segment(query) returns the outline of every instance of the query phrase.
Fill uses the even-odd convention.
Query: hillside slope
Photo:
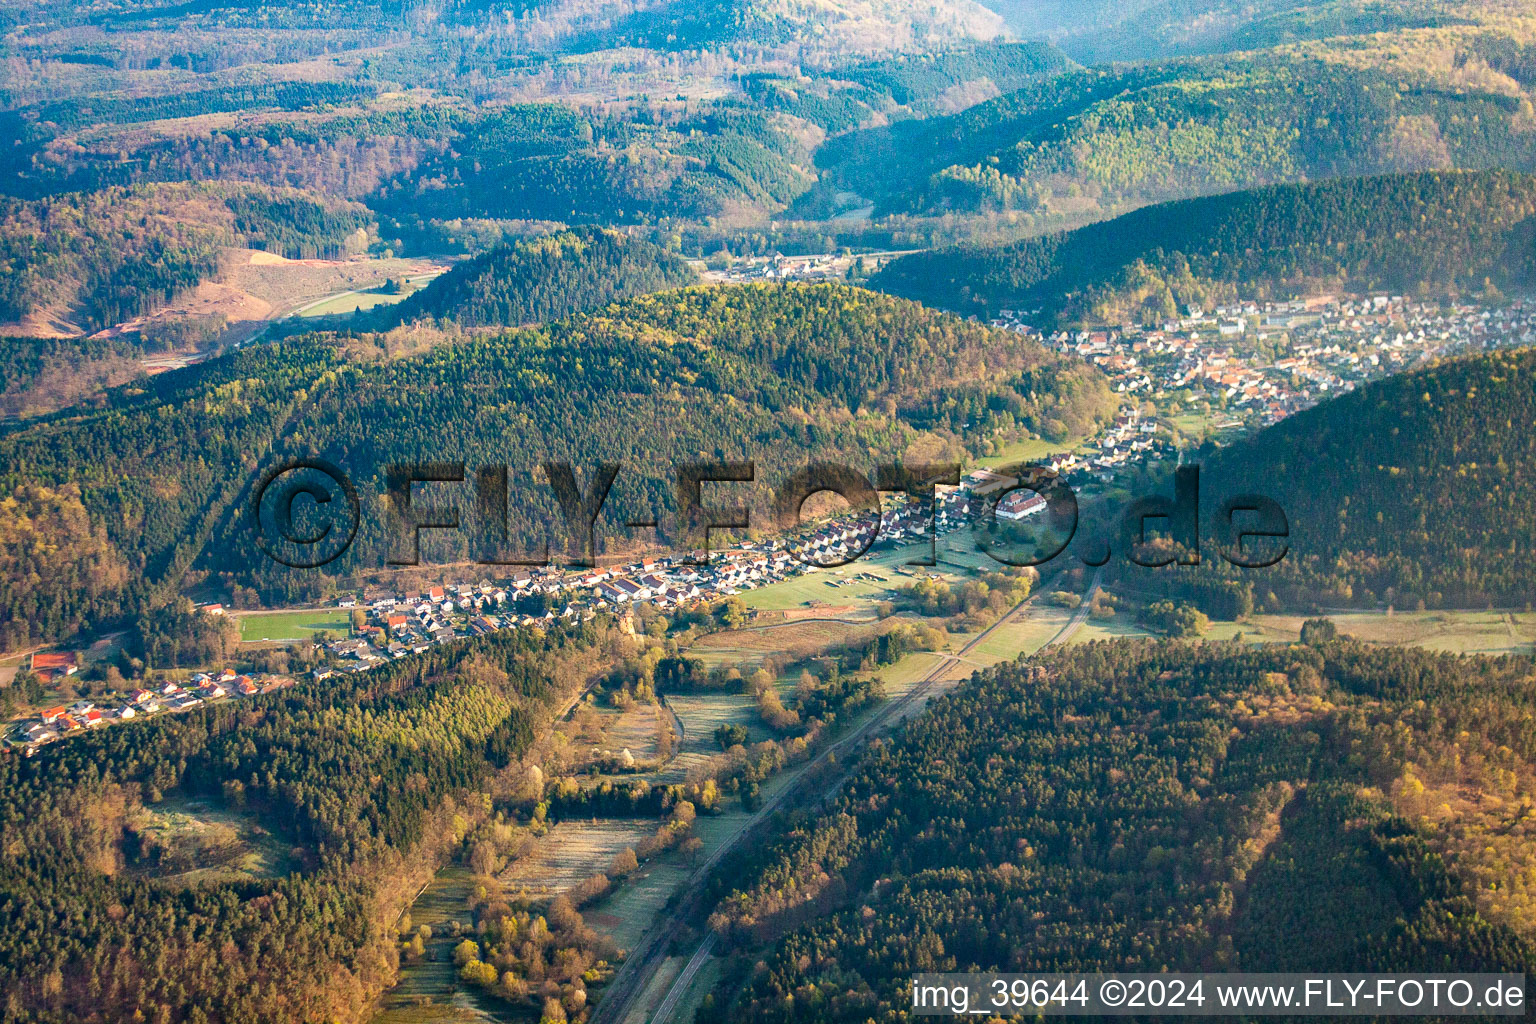
[[[1047,37],[1085,64],[1154,59],[1259,48],[1286,42],[1464,23],[1464,8],[1491,9],[1495,4],[1457,4],[1434,0],[1402,0],[1389,6],[1369,0],[1095,0],[986,0],[986,6],[1002,15],[1009,27],[1025,37]]]
[[[295,190],[247,184],[176,183],[67,194],[29,202],[0,196],[0,333],[29,334],[20,322],[43,311],[73,320],[88,333],[150,311],[218,274],[226,247],[249,246],[295,258],[339,255],[365,249],[374,220],[364,207]]]
[[[1492,0],[1403,5],[1384,12],[1375,4],[1226,4],[1199,0],[1173,0],[1155,5],[1115,5],[1109,15],[1126,18],[1126,35],[1158,51],[1148,19],[1160,8],[1171,31],[1231,30],[1192,48],[1211,55],[1081,69],[1012,92],[950,116],[873,127],[832,139],[817,153],[818,193],[852,191],[876,203],[876,215],[1003,214],[1019,233],[1068,222],[1103,218],[1136,206],[1280,182],[1432,169],[1536,169],[1536,138],[1531,119],[1536,23],[1526,9]]]
[[[286,1024],[300,1020],[369,1021],[398,961],[395,924],[466,832],[491,816],[480,794],[496,773],[511,767],[617,638],[603,622],[503,631],[352,676],[94,732],[51,746],[34,757],[0,757],[0,901],[12,926],[0,935],[0,988],[12,1019],[47,1019],[62,1022],[131,1018]],[[282,851],[266,869],[258,844],[234,839],[201,840],[168,823],[189,820],[203,834],[265,836]]]
[[[698,287],[644,297],[548,325],[459,340],[412,358],[388,359],[377,336],[311,337],[253,349],[119,390],[103,410],[79,410],[30,424],[0,439],[0,464],[21,467],[53,491],[78,483],[84,508],[131,570],[127,591],[96,595],[91,608],[136,607],[193,565],[281,598],[318,596],[329,576],[276,567],[255,545],[239,503],[262,469],[291,456],[324,456],[348,473],[367,499],[356,544],[325,573],[383,568],[397,538],[384,509],[385,468],[394,463],[464,459],[470,467],[509,464],[509,535],[527,550],[562,534],[560,506],[534,469],[546,459],[565,459],[586,479],[600,460],[624,463],[599,526],[600,543],[621,548],[656,537],[624,528],[626,522],[654,517],[671,534],[679,461],[757,460],[758,484],[743,489],[763,519],[768,490],[815,459],[839,459],[870,474],[879,461],[962,452],[962,437],[973,443],[1037,433],[1079,433],[1105,421],[1116,406],[1102,376],[1084,364],[1047,353],[1033,343],[898,299],[845,286]],[[65,634],[97,619],[66,615],[48,571],[19,584],[0,616],[0,638]],[[479,555],[485,532],[468,526],[457,534],[431,534],[428,561]],[[460,504],[475,507],[467,484]]]
[[[1207,305],[1220,298],[1282,296],[1342,284],[1358,289],[1433,294],[1476,292],[1489,280],[1501,288],[1530,284],[1536,271],[1536,177],[1497,172],[1425,173],[1272,187],[1145,208],[1102,224],[1001,246],[963,246],[907,256],[893,262],[872,280],[872,286],[934,305],[961,310],[993,311],[1001,307],[1038,308],[1063,320],[1083,322],[1160,322],[1187,303]]]
[[[969,40],[990,40],[1004,33],[1003,19],[976,0],[829,0],[812,5],[775,0],[665,0],[656,4],[640,4],[634,13],[614,19],[600,29],[591,26],[564,46],[569,49],[605,49],[635,46],[669,51],[748,45],[792,50],[816,62],[845,55],[917,52]],[[581,12],[582,4],[568,5]]]
[[[1402,608],[1525,605],[1536,590],[1536,443],[1536,350],[1520,348],[1460,359],[1377,382],[1294,416],[1214,456],[1207,462],[1211,494],[1264,493],[1281,503],[1291,523],[1290,555],[1278,566],[1251,574],[1256,590],[1293,591],[1325,606],[1383,602]]]
[[[806,819],[774,848],[753,853],[712,925],[764,966],[746,976],[742,993],[718,992],[720,1019],[785,1024],[895,1019],[911,1003],[911,976],[920,972],[1486,970],[1529,971],[1534,962],[1531,824],[1503,803],[1536,779],[1536,745],[1528,728],[1536,686],[1526,659],[1485,660],[1338,644],[1323,649],[1116,641],[1066,648],[1037,663],[997,666],[934,702],[890,743],[876,744],[828,810]],[[1475,811],[1439,802],[1462,785],[1489,798]]]

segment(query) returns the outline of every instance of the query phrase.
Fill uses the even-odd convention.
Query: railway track
[[[655,973],[700,907],[706,883],[712,870],[749,835],[794,796],[811,769],[860,744],[874,732],[905,717],[908,711],[923,701],[966,656],[997,631],[1016,619],[1042,592],[1043,586],[958,650],[941,656],[937,664],[903,696],[882,706],[864,723],[823,750],[797,772],[795,779],[717,847],[684,884],[685,897],[660,920],[629,955],[608,986],[594,1012],[590,1024],[620,1024],[628,1019]],[[667,1024],[700,967],[714,949],[715,937],[711,932],[700,943],[650,1019],[650,1024]],[[1103,570],[1096,572],[1078,609],[1066,625],[1041,649],[1067,641],[1085,622]],[[856,762],[844,760],[845,768],[827,787],[826,794],[835,793]]]

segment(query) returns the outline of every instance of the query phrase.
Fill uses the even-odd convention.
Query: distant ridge
[[[1062,322],[1154,323],[1171,317],[1186,304],[1206,304],[1234,296],[1277,296],[1343,284],[1359,289],[1443,295],[1522,285],[1536,279],[1536,176],[1501,171],[1430,172],[1275,186],[1148,207],[1104,223],[1000,246],[958,246],[904,257],[889,264],[871,282],[878,289],[962,312],[992,312],[1005,307],[1036,308]]]

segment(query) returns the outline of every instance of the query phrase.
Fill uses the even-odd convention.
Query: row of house
[[[152,688],[135,688],[123,698],[101,707],[89,699],[42,709],[35,718],[17,723],[12,729],[12,738],[23,746],[26,754],[31,755],[39,746],[66,736],[113,723],[157,714],[179,712],[227,698],[250,697],[294,684],[287,677],[270,677],[258,683],[253,677],[225,669],[217,673],[197,673],[191,676],[185,686],[169,680],[158,683]]]

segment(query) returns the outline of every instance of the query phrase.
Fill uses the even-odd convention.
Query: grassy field
[[[345,633],[350,630],[350,613],[340,609],[325,610],[265,613],[261,612],[245,613],[238,616],[242,642],[248,642],[307,640],[317,631],[335,631]]]
[[[1082,443],[1083,438],[1073,438],[1058,443],[1039,438],[1014,441],[992,455],[979,458],[976,463],[981,468],[993,469],[1022,462],[1029,463],[1047,458],[1060,452],[1071,451]]]
[[[195,865],[188,870],[165,872],[152,875],[162,880],[190,885],[212,880],[233,881],[285,876],[294,866],[290,858],[291,844],[263,827],[253,818],[215,805],[205,800],[173,798],[144,808],[134,823],[135,830],[168,849],[176,851],[189,863]]]
[[[1401,613],[1344,613],[1329,616],[1342,633],[1367,642],[1398,646],[1414,646],[1451,653],[1499,655],[1532,655],[1536,644],[1536,614],[1477,611],[1429,611]],[[1223,642],[1240,637],[1248,643],[1297,642],[1304,616],[1257,615],[1244,622],[1215,621],[1203,639]],[[1128,637],[1144,637],[1152,635],[1124,612],[1109,620],[1088,620],[1073,638],[1074,643]]]
[[[567,755],[578,772],[593,761],[626,749],[640,763],[650,762],[660,755],[657,746],[658,716],[665,713],[656,704],[636,704],[627,710],[584,706],[557,727],[557,731],[568,739],[570,745]]]
[[[899,563],[893,551],[869,555],[852,564],[834,569],[816,569],[799,576],[744,593],[741,598],[748,608],[765,611],[774,611],[826,607],[829,615],[852,617],[861,612],[851,607],[891,599],[899,586],[912,579],[895,571]],[[861,574],[879,578],[875,579],[857,579]]]
[[[397,293],[388,293],[378,290],[371,289],[348,292],[302,310],[297,315],[303,318],[309,318],[348,313],[398,303],[414,292],[419,290],[439,274],[433,273],[406,279],[406,287]]]
[[[687,880],[693,869],[679,854],[670,853],[650,861],[628,877],[610,894],[583,912],[588,924],[607,936],[619,949],[630,950],[641,941],[648,926],[659,914],[668,900]]]
[[[829,615],[841,618],[859,617],[876,602],[894,599],[900,589],[915,582],[922,574],[935,574],[952,581],[963,579],[978,571],[992,571],[1002,567],[982,553],[975,550],[968,531],[959,530],[938,539],[937,566],[927,567],[907,564],[930,556],[927,541],[870,553],[846,566],[818,570],[741,594],[741,600],[750,608],[762,611],[796,611],[826,606]]]
[[[1340,632],[1358,639],[1381,644],[1415,646],[1452,653],[1504,655],[1508,654],[1531,655],[1536,644],[1536,614],[1491,611],[1428,611],[1384,613],[1350,613],[1330,615]],[[1298,616],[1261,616],[1253,617],[1252,625],[1278,640],[1298,640],[1303,618]]]
[[[905,695],[930,672],[937,663],[939,655],[932,652],[915,652],[905,656],[893,664],[881,667],[877,673],[884,682],[887,699],[897,699]]]
[[[554,825],[538,840],[529,854],[513,862],[499,878],[510,896],[537,900],[561,894],[594,875],[605,872],[616,854],[627,847],[634,847],[658,828],[658,822],[648,819],[599,819],[594,820],[564,820]]]
[[[722,725],[738,725],[746,728],[749,744],[771,738],[771,733],[762,723],[755,705],[742,694],[682,694],[668,696],[668,702],[684,729],[674,757],[654,779],[664,785],[684,782],[689,772],[720,753],[713,736],[715,729]]]
[[[782,654],[794,659],[821,653],[831,646],[861,642],[875,635],[879,630],[879,623],[873,620],[857,623],[811,619],[804,621],[773,623],[704,635],[690,648],[689,654],[695,656],[708,652],[723,657],[725,663],[742,665],[743,671],[748,671],[770,654]]]
[[[382,1011],[374,1017],[374,1024],[477,1024],[499,1020],[491,1000],[481,998],[475,988],[460,983],[452,958],[453,947],[459,940],[450,929],[450,923],[468,924],[468,900],[471,893],[472,876],[465,867],[451,866],[440,871],[410,909],[411,921],[414,926],[428,925],[434,933],[422,962],[402,967],[399,984],[385,995]]]
[[[985,667],[1016,659],[1019,654],[1032,654],[1051,640],[1071,619],[1074,610],[1054,606],[1037,599],[1024,613],[995,630],[967,656],[977,667]]]

